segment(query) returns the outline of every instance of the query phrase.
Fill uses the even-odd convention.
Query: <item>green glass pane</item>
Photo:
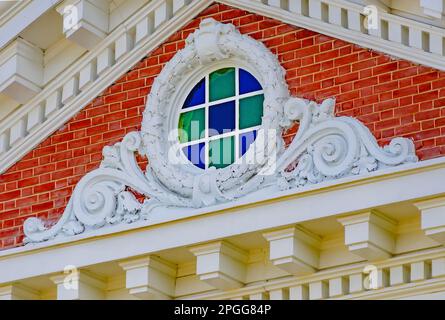
[[[234,137],[228,137],[226,138],[220,139],[209,142],[209,167],[214,167],[218,169],[226,167],[231,164],[235,161],[235,147],[234,149],[235,142]]]
[[[241,99],[239,107],[239,128],[243,129],[255,126],[261,125],[263,113],[264,95],[260,95],[254,96],[247,98]]]
[[[190,141],[194,141],[204,137],[205,133],[205,109],[201,108],[196,110],[180,114],[179,125],[178,124],[179,133],[179,139],[181,143],[189,142]]]
[[[210,101],[214,101],[235,96],[235,68],[225,68],[216,71],[210,74],[210,82],[209,95]]]

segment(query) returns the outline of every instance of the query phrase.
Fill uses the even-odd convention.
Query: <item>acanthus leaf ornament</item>
[[[103,160],[99,168],[87,174],[79,181],[61,218],[53,227],[47,227],[44,222],[36,218],[25,220],[24,228],[27,242],[40,242],[63,236],[70,236],[111,225],[135,222],[142,219],[150,219],[150,213],[154,210],[168,210],[173,207],[192,208],[206,207],[232,201],[266,187],[275,186],[277,191],[296,188],[348,176],[354,176],[401,164],[417,161],[413,141],[402,138],[393,139],[388,146],[381,148],[368,128],[354,118],[334,116],[335,99],[327,99],[320,104],[310,101],[290,96],[285,80],[285,73],[275,56],[260,42],[238,32],[233,25],[219,23],[212,19],[202,20],[200,28],[187,39],[185,48],[179,51],[165,66],[153,84],[144,113],[141,131],[128,133],[121,142],[103,149]],[[239,64],[253,72],[261,83],[264,93],[264,113],[257,139],[241,160],[223,169],[198,170],[191,164],[179,164],[171,161],[172,150],[179,150],[177,136],[171,134],[177,126],[178,103],[184,96],[193,80],[198,80],[215,64]],[[299,121],[299,129],[291,144],[285,149],[281,133],[295,122]],[[138,165],[136,154],[148,157],[149,165],[144,173]],[[134,196],[133,190],[146,199],[142,203]]]

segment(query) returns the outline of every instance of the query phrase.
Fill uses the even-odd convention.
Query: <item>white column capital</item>
[[[269,243],[270,247],[269,257],[273,264],[289,273],[296,275],[306,275],[315,272],[318,267],[319,259],[319,254],[320,238],[311,232],[299,226],[274,231],[265,233],[263,235]]]
[[[220,241],[212,243],[198,246],[189,249],[196,257],[196,273],[200,280],[204,281],[214,287],[220,289],[225,290],[239,288],[244,285],[246,276],[246,264],[248,256],[247,252],[225,241]]]
[[[344,226],[345,232],[345,244],[351,252],[369,261],[390,258],[393,252],[395,245],[395,234],[396,222],[375,211],[370,211],[360,214],[358,214],[338,219],[339,222]]]
[[[129,291],[130,294],[142,299],[148,299],[152,300],[161,299],[171,299],[175,294],[175,284],[176,280],[177,266],[174,264],[155,256],[150,256],[142,258],[131,260],[119,263],[126,273],[126,287]]]

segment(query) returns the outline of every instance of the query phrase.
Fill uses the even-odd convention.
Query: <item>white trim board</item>
[[[7,250],[0,253],[0,270],[15,270],[15,272],[0,272],[0,284],[44,274],[61,271],[67,264],[81,267],[104,262],[124,259],[168,249],[177,248],[247,233],[271,229],[336,215],[341,215],[408,200],[412,201],[445,194],[443,179],[445,175],[445,159],[440,158],[415,164],[401,166],[396,169],[383,170],[367,176],[354,179],[337,180],[333,183],[279,193],[262,200],[250,199],[240,203],[198,210],[180,215],[164,212],[153,216],[150,220],[128,225],[101,229],[96,232],[60,240]],[[407,185],[416,185],[416,188],[406,188]]]

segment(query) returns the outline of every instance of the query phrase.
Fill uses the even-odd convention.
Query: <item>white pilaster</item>
[[[315,272],[318,267],[319,259],[319,250],[320,238],[309,231],[297,226],[297,227],[288,228],[262,234],[269,242],[270,248],[269,257],[273,264],[289,273],[296,275],[306,275]]]
[[[288,2],[289,7],[289,11],[298,14],[302,14],[302,0],[293,0]]]
[[[329,5],[329,10],[328,8],[329,15],[328,13],[329,19],[329,23],[334,24],[340,26],[342,25],[342,12],[341,8],[334,5]]]
[[[309,289],[307,285],[297,285],[299,286],[294,286],[289,288],[289,299],[292,300],[308,300],[309,298]]]
[[[415,202],[415,206],[420,210],[421,214],[421,227],[427,236],[442,244],[445,244],[445,198],[441,197],[443,198],[439,198],[416,203]]]
[[[415,48],[419,49],[423,49],[423,40],[422,31],[419,29],[414,27],[410,27],[409,30],[409,46]]]
[[[270,300],[289,300],[289,290],[286,288],[279,288],[281,289],[277,289],[269,291],[269,294]]]
[[[373,211],[342,218],[338,220],[345,227],[345,245],[348,247],[349,251],[369,261],[389,258],[394,250],[395,242],[395,237],[394,233],[395,226],[395,222],[384,216]]]
[[[266,292],[259,292],[261,293],[256,293],[252,294],[249,296],[249,300],[268,300],[268,296]]]
[[[364,289],[363,283],[364,277],[362,273],[356,273],[358,274],[353,274],[349,276],[349,292],[351,293],[355,293],[363,291]]]
[[[329,280],[329,297],[333,297],[345,295],[348,293],[349,289],[349,279],[346,277],[337,277],[339,278],[334,278]]]
[[[79,90],[83,90],[86,86],[94,81],[96,77],[96,63],[90,62],[80,71],[79,78]]]
[[[432,276],[433,278],[445,276],[445,258],[438,258],[432,260]]]
[[[409,266],[402,265],[400,266],[395,266],[390,268],[390,286],[394,286],[404,284],[409,282],[410,280],[410,271],[408,267]]]
[[[425,261],[420,261],[418,262],[412,263],[410,267],[411,271],[410,276],[411,282],[420,281],[426,280],[430,278],[431,274],[431,264]]]
[[[17,120],[15,124],[11,126],[10,133],[10,139],[9,144],[12,145],[21,140],[25,136],[26,132],[26,125],[25,120],[26,119],[22,118],[18,120]]]
[[[71,100],[77,95],[78,91],[79,82],[77,77],[71,77],[64,85],[62,91],[62,95],[61,102],[64,104],[68,103]]]
[[[169,19],[172,13],[172,7],[169,3],[168,1],[164,1],[155,9],[154,16],[154,28],[156,28],[163,23]]]
[[[105,294],[106,284],[104,280],[90,273],[82,270],[81,270],[55,276],[49,278],[55,283],[57,290],[57,300],[101,300],[105,298]]]
[[[327,298],[329,295],[329,290],[328,283],[324,281],[317,281],[309,284],[309,299],[312,300],[317,300]]]
[[[44,109],[42,105],[43,104],[37,104],[37,105],[33,107],[28,115],[27,122],[27,126],[26,128],[28,132],[33,130],[36,126],[43,122],[44,118]]]
[[[154,17],[153,15],[149,15],[149,16],[140,21],[136,26],[135,42],[137,43],[152,33],[154,28]]]
[[[399,43],[402,43],[402,28],[401,24],[393,21],[390,21],[388,24],[388,39],[391,41]]]
[[[348,22],[348,28],[351,30],[353,30],[361,32],[361,31],[363,27],[361,19],[361,15],[360,12],[355,11],[351,10],[348,10],[347,14]]]
[[[126,271],[126,288],[128,289],[130,294],[142,299],[148,299],[152,300],[163,299],[169,299],[175,296],[175,287],[177,267],[171,263],[154,256],[150,256],[144,258],[123,262],[119,264]]]
[[[430,52],[433,53],[437,54],[441,56],[445,53],[444,47],[445,47],[443,35],[432,33],[430,33]]]
[[[322,16],[321,0],[309,0],[309,16],[316,19],[321,20]]]
[[[222,241],[212,243],[198,246],[189,249],[196,257],[196,273],[200,280],[205,282],[216,288],[225,290],[242,287],[244,285],[246,274],[247,253],[243,250],[234,246],[228,242]]]
[[[97,60],[97,75],[100,75],[113,65],[114,61],[114,51],[113,49],[109,47],[105,49],[98,55]]]
[[[45,106],[45,112],[44,110],[45,117],[47,117],[60,108],[61,104],[61,91],[58,90],[53,93],[46,99]]]
[[[105,38],[108,33],[109,22],[108,1],[104,0],[64,0],[56,9],[63,17],[63,31],[66,38],[89,50],[93,49],[101,40]]]
[[[133,39],[130,33],[126,32],[122,35],[122,36],[117,39],[115,43],[115,60],[119,60],[123,55],[131,50],[133,45]]]

